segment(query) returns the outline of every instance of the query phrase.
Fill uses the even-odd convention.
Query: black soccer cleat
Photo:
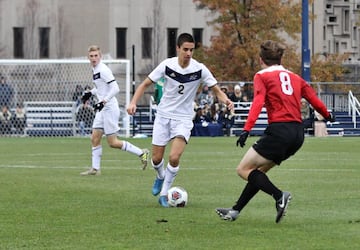
[[[216,208],[215,210],[217,214],[218,214],[221,219],[229,221],[235,221],[237,218],[239,214],[239,211],[235,210],[231,208]]]
[[[277,214],[275,222],[278,223],[279,223],[284,216],[285,216],[287,209],[288,206],[292,197],[291,198],[291,194],[288,192],[284,192],[283,191],[282,196],[278,201],[276,201],[275,207],[276,205]]]

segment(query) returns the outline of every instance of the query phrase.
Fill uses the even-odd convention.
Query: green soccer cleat
[[[145,170],[148,164],[149,158],[150,153],[148,149],[143,149],[142,152],[143,150],[143,154],[139,156],[139,157],[141,161],[143,171],[144,170]]]
[[[94,169],[95,168],[90,168],[90,169],[80,173],[81,176],[97,175],[100,175],[101,174],[100,170]]]

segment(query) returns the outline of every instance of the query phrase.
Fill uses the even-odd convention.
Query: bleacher
[[[353,129],[354,125],[352,121],[350,116],[345,112],[335,112],[336,122],[332,123],[327,123],[327,130],[329,135],[339,135],[341,136],[345,134],[353,134],[355,133],[360,134],[360,130],[358,125],[358,129]],[[231,135],[238,136],[242,130],[245,124],[251,104],[251,102],[241,103],[235,103],[235,109],[234,107],[235,114],[235,118],[233,127],[231,129]],[[250,130],[250,135],[254,136],[258,136],[263,134],[263,132],[268,125],[266,109],[263,108],[255,125],[251,131]],[[313,134],[313,128],[309,128],[305,130],[305,134]]]
[[[28,136],[73,136],[79,134],[79,129],[76,122],[76,102],[24,102],[24,106],[26,114],[26,125],[23,133]],[[327,123],[327,130],[329,135],[338,136],[360,136],[360,118],[358,115],[354,124],[353,118],[346,112],[342,111],[335,112],[336,118],[336,123]],[[154,107],[144,106],[139,106],[136,114],[133,118],[135,123],[130,122],[131,134],[140,134],[148,136],[152,136],[153,122],[156,110]],[[251,106],[251,102],[243,102],[241,103],[235,103],[235,115],[234,124],[230,131],[230,136],[238,136],[242,130],[247,118]],[[263,108],[259,117],[250,133],[251,136],[261,136],[268,124],[266,109]],[[313,134],[313,129],[311,128],[304,131],[308,134]]]
[[[250,102],[240,102],[238,103],[234,103],[234,111],[235,113],[234,124],[230,130],[230,135],[233,135],[238,136],[242,130],[244,126],[247,119],[250,108],[252,103]],[[256,122],[249,135],[254,136],[258,136],[263,134],[263,132],[267,126],[268,125],[266,109],[264,108],[263,107]]]
[[[24,102],[24,107],[26,114],[26,125],[24,130],[24,134],[28,136],[72,136],[76,134],[76,117],[75,119],[76,103],[74,102]]]
[[[357,123],[354,125],[352,118],[347,112],[342,111],[338,111],[334,113],[336,117],[336,122],[332,123],[327,123],[327,131],[330,136],[360,136],[360,117],[357,117]],[[139,106],[137,113],[134,117],[135,121],[134,125],[135,134],[143,134],[148,136],[152,136],[152,131],[154,115],[154,108],[149,108],[149,106]],[[244,102],[240,103],[235,103],[235,109],[234,107],[235,115],[234,124],[230,131],[230,136],[238,136],[242,130],[247,118],[249,110],[250,110],[251,102]],[[259,116],[259,117],[250,133],[251,136],[261,136],[268,124],[267,119],[267,115],[266,110],[267,109],[263,108]],[[305,133],[309,135],[313,135],[313,128],[305,129]]]
[[[132,133],[136,134],[140,134],[148,136],[152,136],[153,123],[155,116],[156,110],[148,106],[139,106],[138,105],[136,115],[132,118],[134,119],[134,123],[131,122],[130,126],[132,127]]]
[[[330,130],[331,133],[331,129],[342,128],[343,130],[342,135],[345,136],[360,136],[360,117],[356,117],[354,122],[352,117],[347,113],[349,112],[335,112],[336,118],[336,123],[332,124],[328,124],[327,127],[328,131]]]

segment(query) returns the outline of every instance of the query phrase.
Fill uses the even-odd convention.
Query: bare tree
[[[6,52],[6,46],[3,46],[1,40],[0,43],[0,57],[3,58]],[[0,16],[0,24],[2,24],[3,20],[3,16]],[[3,0],[0,0],[0,6],[2,6],[2,4]],[[1,33],[1,29],[0,27],[0,31]]]
[[[71,36],[69,33],[68,27],[66,23],[66,20],[64,16],[64,11],[63,7],[60,7],[57,14],[57,18],[58,19],[54,20],[56,24],[56,34],[54,43],[56,47],[56,50],[57,58],[62,58],[71,57],[71,50],[72,46],[71,41]]]
[[[0,45],[0,57],[3,58],[6,52],[6,47],[1,45],[1,42]]]
[[[153,68],[159,64],[163,59],[161,56],[162,47],[164,39],[163,20],[162,1],[164,0],[154,0],[153,10],[151,16],[148,16],[147,20],[150,27],[153,27],[153,41],[151,45],[152,47],[151,63],[145,66],[144,71],[145,74],[151,72]]]
[[[155,0],[153,10],[153,17],[154,37],[152,63],[152,68],[153,68],[161,62],[164,59],[160,57],[161,53],[160,54],[161,50],[164,40],[163,19],[162,4],[162,0]]]
[[[39,3],[35,0],[28,0],[30,1],[26,1],[26,4],[24,10],[24,16],[23,14],[24,20],[25,33],[24,44],[24,53],[25,58],[33,59],[38,58],[39,45],[36,38],[36,25],[38,21],[39,9]]]

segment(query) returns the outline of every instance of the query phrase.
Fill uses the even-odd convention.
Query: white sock
[[[156,172],[157,170],[157,178],[160,179],[164,179],[165,175],[165,171],[163,165],[164,167],[164,159],[162,159],[162,161],[157,165],[154,164],[152,160],[151,161],[153,167]]]
[[[128,152],[129,152],[138,156],[141,156],[143,153],[142,149],[141,149],[138,147],[134,145],[127,141],[123,141],[123,145],[121,149],[122,150]]]
[[[173,183],[176,176],[179,170],[179,166],[175,167],[173,167],[169,164],[168,164],[165,170],[165,176],[163,185],[161,190],[160,195],[161,196],[167,195],[167,193],[169,189]]]
[[[96,147],[92,147],[92,168],[97,169],[95,170],[100,170],[100,166],[102,153],[102,145],[100,145]]]

